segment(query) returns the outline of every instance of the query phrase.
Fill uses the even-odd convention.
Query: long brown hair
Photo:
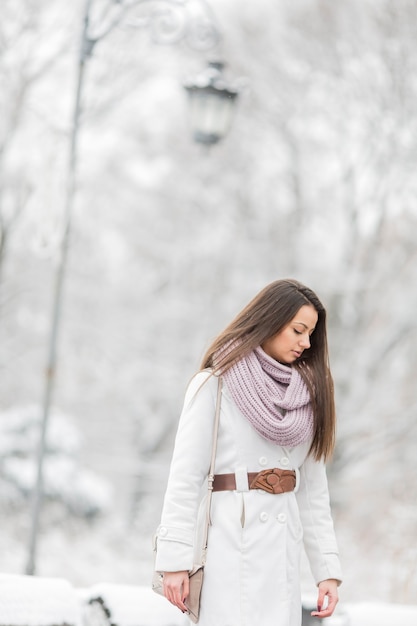
[[[237,316],[213,342],[202,359],[201,369],[212,368],[214,372],[224,372],[240,359],[285,328],[303,305],[312,305],[317,312],[318,320],[310,341],[310,348],[305,350],[293,365],[300,373],[307,385],[310,392],[314,417],[314,435],[309,453],[317,460],[327,460],[334,450],[336,421],[333,382],[329,365],[326,325],[326,310],[314,292],[296,280],[286,279],[276,281],[266,286]],[[221,351],[226,344],[234,344],[231,350]]]

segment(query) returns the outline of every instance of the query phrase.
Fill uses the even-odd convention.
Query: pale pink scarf
[[[223,375],[225,381],[234,401],[240,410],[261,436],[283,446],[294,447],[305,442],[313,437],[313,415],[309,391],[299,372],[294,368],[280,363],[265,353],[263,348],[259,347],[230,367]]]

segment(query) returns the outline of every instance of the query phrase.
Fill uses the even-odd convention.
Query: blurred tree
[[[10,236],[37,185],[36,166],[40,156],[34,143],[38,141],[43,125],[53,123],[52,119],[45,119],[49,112],[44,102],[38,100],[34,94],[36,88],[49,76],[62,57],[68,46],[68,32],[57,7],[49,7],[41,0],[30,2],[26,0],[11,1],[5,0],[2,5],[2,20],[0,26],[0,79],[2,86],[0,104],[2,113],[0,128],[0,279],[3,272],[3,267]]]
[[[172,441],[185,387],[209,341],[260,287],[275,278],[292,275],[314,287],[328,306],[332,357],[340,419],[337,455],[330,471],[338,530],[348,577],[344,597],[363,598],[363,590],[385,600],[411,601],[416,595],[414,542],[416,524],[414,463],[416,419],[415,382],[417,332],[414,319],[417,303],[415,234],[417,215],[415,201],[417,17],[416,2],[308,0],[276,3],[271,0],[211,0],[225,33],[222,53],[232,74],[246,76],[249,84],[228,140],[209,153],[200,153],[188,138],[184,97],[178,83],[200,65],[183,50],[153,48],[145,36],[137,38],[129,29],[114,32],[98,49],[88,75],[80,156],[80,184],[74,227],[56,399],[66,412],[80,416],[89,466],[111,479],[117,490],[117,511],[132,512],[135,533],[143,532],[145,546],[157,522]],[[60,218],[66,120],[71,94],[71,66],[77,32],[72,24],[77,8],[57,1],[63,40],[70,43],[64,57],[34,85],[15,130],[26,139],[16,144],[16,161],[30,178],[30,209],[20,215],[4,272],[8,305],[3,314],[1,406],[32,402],[39,390],[55,251],[54,229]],[[45,2],[37,31],[51,35]],[[13,107],[10,90],[2,92],[1,112]],[[16,177],[7,177],[15,198],[19,197]],[[42,116],[29,115],[35,103]],[[0,72],[4,72],[4,56],[0,56]]]

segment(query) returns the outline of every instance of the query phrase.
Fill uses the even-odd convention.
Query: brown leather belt
[[[285,470],[278,468],[266,469],[258,473],[254,472],[248,472],[248,479],[249,489],[261,489],[269,493],[275,494],[279,494],[293,491],[296,486],[296,472],[293,470]],[[215,474],[213,484],[213,491],[236,490],[236,480],[234,472],[229,474]]]

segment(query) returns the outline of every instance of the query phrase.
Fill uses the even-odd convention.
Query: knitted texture
[[[243,414],[262,437],[283,446],[293,447],[305,442],[313,437],[313,414],[309,391],[304,381],[298,371],[290,366],[282,364],[266,354],[262,348],[258,347],[245,357],[238,361],[222,374],[234,401]]]

